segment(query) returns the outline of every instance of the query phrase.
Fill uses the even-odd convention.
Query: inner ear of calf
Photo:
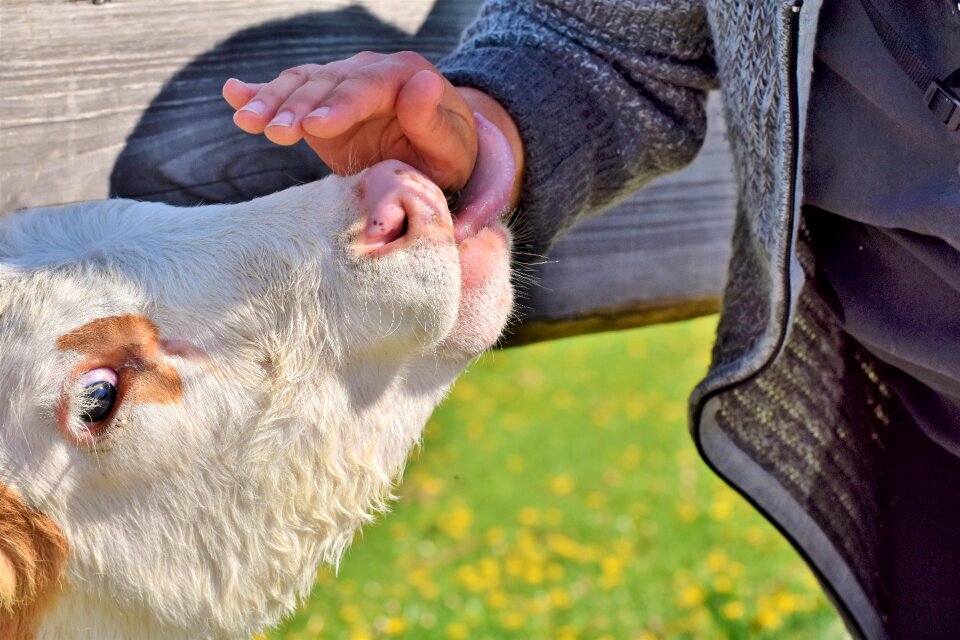
[[[0,483],[0,639],[21,640],[33,637],[39,617],[43,609],[57,593],[66,562],[68,546],[62,532],[50,518],[28,507],[15,492]]]

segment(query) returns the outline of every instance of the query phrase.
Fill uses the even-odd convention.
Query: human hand
[[[347,59],[324,65],[306,64],[286,70],[268,84],[248,84],[231,78],[223,87],[224,98],[235,109],[234,122],[244,131],[254,134],[262,133],[275,144],[290,145],[303,139],[334,172],[343,175],[357,172],[385,159],[400,160],[420,170],[445,190],[454,191],[463,187],[472,174],[477,154],[477,137],[473,112],[479,110],[501,128],[512,127],[515,149],[519,148],[519,136],[505,112],[490,98],[472,89],[457,89],[426,59],[413,52],[386,54],[364,52]],[[490,109],[503,113],[487,114]]]

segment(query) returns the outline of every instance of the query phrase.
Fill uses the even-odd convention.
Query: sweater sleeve
[[[601,210],[660,175],[687,165],[696,155],[705,137],[705,92],[715,87],[716,73],[705,9],[699,0],[487,0],[475,22],[465,32],[460,46],[438,66],[454,85],[475,87],[499,101],[515,120],[525,147],[526,169],[520,204],[521,233],[534,251],[543,251],[579,217]]]

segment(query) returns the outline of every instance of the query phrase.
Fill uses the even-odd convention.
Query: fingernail
[[[283,111],[275,116],[268,124],[267,126],[275,126],[290,127],[294,120],[294,116],[293,112],[287,111]]]
[[[326,118],[330,113],[332,109],[328,106],[323,106],[308,114],[306,117],[311,117]]]
[[[260,115],[264,110],[266,105],[262,101],[258,100],[253,100],[240,109],[240,111],[249,111],[255,114]]]
[[[229,78],[227,82],[233,82],[238,83],[242,85],[247,86],[247,83],[243,81],[236,78]]]

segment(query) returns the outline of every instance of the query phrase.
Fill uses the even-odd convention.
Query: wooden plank
[[[113,194],[185,204],[242,200],[326,175],[327,171],[304,145],[282,148],[236,130],[218,92],[224,79],[232,75],[255,81],[268,79],[284,68],[307,61],[322,62],[345,57],[364,49],[387,51],[412,48],[435,60],[454,47],[463,28],[473,18],[480,0],[407,1],[365,0],[356,5],[343,0],[172,0],[160,3],[137,0],[116,0],[102,4],[56,0],[5,0],[0,6],[0,168],[0,211],[100,198]],[[725,271],[734,197],[729,158],[718,102],[710,101],[711,126],[703,153],[689,170],[659,181],[602,216],[581,223],[551,251],[549,262],[532,270],[540,285],[531,291],[523,324],[515,328],[512,344],[697,315],[715,310]]]

